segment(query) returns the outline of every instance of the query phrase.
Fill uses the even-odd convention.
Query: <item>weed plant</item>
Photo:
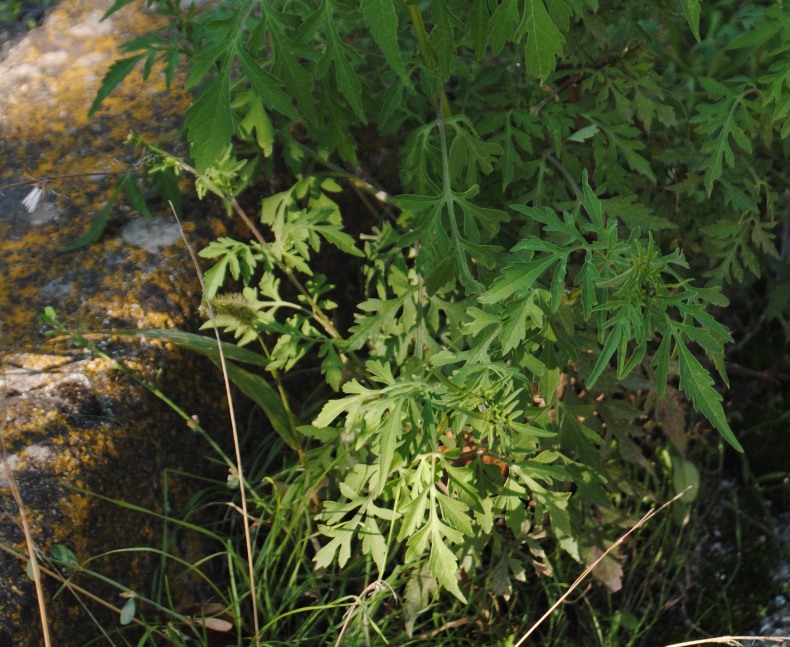
[[[212,194],[249,229],[248,239],[219,238],[198,253],[212,264],[203,277],[206,327],[224,330],[223,345],[189,333],[139,331],[209,354],[268,419],[250,430],[254,448],[223,459],[232,472],[219,500],[235,491],[224,526],[201,529],[220,545],[216,555],[188,568],[211,586],[212,618],[174,612],[158,625],[134,605],[123,620],[146,619],[144,645],[163,635],[179,644],[270,644],[515,644],[588,565],[597,579],[539,628],[541,645],[646,645],[677,589],[699,475],[689,451],[703,444],[742,449],[721,405],[730,333],[717,317],[727,305],[724,289],[760,275],[767,284],[770,320],[786,321],[787,278],[780,265],[764,262],[783,255],[774,232],[787,222],[778,197],[787,190],[784,162],[790,123],[790,10],[780,4],[591,0],[282,1],[226,0],[184,10],[169,0],[155,4],[171,21],[165,30],[135,39],[107,73],[92,110],[139,65],[146,76],[162,66],[170,82],[182,77],[196,95],[185,121],[188,161],[130,135],[147,152],[147,172],[163,186],[189,175],[200,198]],[[677,509],[627,544],[612,545],[648,508],[678,495]],[[294,378],[319,374],[313,390],[293,387]],[[108,15],[130,2],[117,0]]]

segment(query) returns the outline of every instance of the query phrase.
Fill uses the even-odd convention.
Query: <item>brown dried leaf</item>
[[[619,561],[614,557],[611,552],[593,568],[592,572],[593,576],[607,587],[610,591],[615,592],[619,591],[622,587],[622,582],[623,570]],[[591,564],[601,556],[605,551],[596,546],[586,551],[586,561],[588,565]]]
[[[685,456],[687,447],[686,420],[684,405],[684,401],[679,391],[667,385],[665,396],[656,402],[656,418],[666,436],[675,447],[681,456]]]

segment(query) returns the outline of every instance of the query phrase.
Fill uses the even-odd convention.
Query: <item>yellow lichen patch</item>
[[[167,466],[190,471],[209,450],[179,417],[107,360],[92,358],[63,338],[46,340],[37,317],[45,306],[53,306],[67,326],[97,333],[115,328],[187,326],[194,323],[200,287],[180,238],[161,236],[162,230],[128,236],[138,214],[122,201],[112,209],[101,241],[71,253],[57,251],[82,237],[110,194],[119,172],[133,167],[140,153],[123,143],[130,129],[151,141],[166,140],[165,148],[178,146],[177,134],[189,97],[183,93],[165,93],[161,74],[155,70],[146,84],[134,73],[89,121],[86,115],[102,76],[118,54],[118,43],[151,27],[154,19],[141,2],[132,3],[103,24],[98,19],[113,2],[65,0],[0,65],[0,184],[24,179],[76,174],[54,179],[32,215],[20,204],[30,187],[0,191],[0,390],[3,396],[4,443],[11,456],[34,534],[44,552],[53,544],[67,545],[82,561],[102,552],[132,545],[158,546],[162,521],[72,490],[76,487],[160,512],[164,509],[162,473]],[[221,407],[220,382],[195,356],[179,353],[159,342],[111,338],[101,337],[102,348],[140,378],[156,385],[175,401],[208,423]],[[33,589],[19,562],[0,553],[0,645],[39,644]],[[144,592],[148,590],[157,559],[143,553],[92,561],[90,565],[107,577]],[[80,610],[73,598],[61,593],[50,617],[60,644],[69,644],[69,629],[85,640],[93,633],[88,622],[82,628],[75,619]],[[204,216],[185,222],[186,235],[197,247],[226,232],[221,218]],[[0,524],[0,543],[23,547],[18,526],[9,514]],[[187,484],[171,485],[169,505],[175,509],[192,495]],[[170,219],[169,207],[153,204],[156,219]],[[12,512],[8,490],[0,485],[0,500]],[[117,592],[105,588],[100,595],[117,604]],[[24,628],[7,640],[7,627]],[[79,582],[94,591],[93,583],[84,579]]]
[[[5,136],[16,136],[21,139],[46,141],[63,144],[63,149],[71,149],[82,134],[80,130],[88,124],[88,111],[106,70],[121,54],[119,47],[121,43],[157,26],[157,18],[142,7],[142,3],[135,3],[102,22],[101,17],[112,4],[109,0],[87,3],[76,0],[64,0],[50,12],[44,25],[28,34],[13,50],[3,65],[6,69],[0,82],[1,126]],[[119,115],[127,113],[138,104],[150,104],[162,92],[163,84],[154,74],[145,85],[131,77],[134,90],[123,91],[108,102],[122,110],[108,110],[107,114]]]
[[[87,112],[107,68],[119,55],[119,43],[157,25],[156,18],[137,2],[101,22],[101,16],[112,3],[108,0],[90,3],[68,0],[54,8],[41,28],[32,31],[0,65],[0,173],[0,183],[32,178],[53,178],[35,213],[27,214],[21,203],[30,186],[7,190],[0,202],[0,264],[5,278],[0,284],[0,345],[35,350],[40,342],[36,316],[45,305],[52,305],[72,319],[94,328],[98,325],[180,325],[184,318],[173,318],[172,311],[186,312],[194,294],[173,296],[172,282],[188,283],[190,270],[177,276],[160,268],[168,262],[186,266],[187,257],[181,243],[154,254],[119,241],[118,233],[135,214],[125,208],[123,195],[111,212],[99,254],[97,245],[65,255],[57,251],[80,239],[111,194],[119,173],[134,167],[140,152],[123,143],[131,128],[150,141],[169,139],[173,147],[189,96],[182,92],[166,93],[162,73],[155,68],[147,82],[135,71],[106,101],[94,118],[88,121]],[[155,295],[167,294],[171,313],[165,315],[150,303],[164,301]],[[95,312],[96,300],[111,304],[112,316]],[[160,217],[170,217],[168,205],[160,205]],[[100,286],[111,293],[102,299]]]

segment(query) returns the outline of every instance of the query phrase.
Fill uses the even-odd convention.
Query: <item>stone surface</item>
[[[160,342],[98,336],[94,339],[114,361],[98,358],[62,338],[47,340],[37,316],[50,305],[70,327],[99,332],[114,328],[169,328],[194,326],[200,288],[167,205],[153,205],[156,216],[148,221],[121,203],[113,209],[101,241],[69,254],[58,251],[82,237],[113,188],[114,173],[134,166],[138,153],[122,143],[130,129],[168,149],[177,146],[177,134],[188,96],[166,93],[156,70],[147,84],[134,74],[90,121],[86,114],[104,72],[118,55],[118,44],[151,26],[152,16],[138,1],[103,22],[99,20],[111,1],[64,0],[49,12],[44,23],[17,43],[0,63],[0,416],[6,459],[0,466],[0,587],[0,646],[43,645],[34,586],[25,575],[24,540],[5,465],[13,472],[39,549],[46,555],[53,545],[65,545],[83,562],[103,552],[137,546],[161,547],[162,520],[105,500],[125,501],[154,511],[177,510],[193,492],[188,478],[165,482],[164,469],[194,470],[209,452],[208,445],[158,399],[117,368],[116,360],[137,377],[156,386],[202,421],[222,427],[222,418],[210,413],[222,409],[220,381],[210,365]],[[64,592],[53,598],[59,584],[48,578],[50,629],[57,646],[81,645],[100,633],[80,606],[85,603],[108,630],[118,625],[118,616],[81,595]],[[134,550],[90,560],[89,568],[146,595],[156,583],[158,556]],[[184,229],[196,247],[226,232],[220,219],[189,214]],[[21,204],[31,186],[9,186],[27,178],[55,177],[32,214]],[[124,603],[117,590],[80,575],[74,581],[116,608]],[[191,596],[186,585],[176,595]]]

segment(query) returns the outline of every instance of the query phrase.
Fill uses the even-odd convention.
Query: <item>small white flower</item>
[[[44,190],[36,185],[22,201],[23,206],[25,207],[28,212],[32,214],[36,209],[41,198],[44,194]]]

